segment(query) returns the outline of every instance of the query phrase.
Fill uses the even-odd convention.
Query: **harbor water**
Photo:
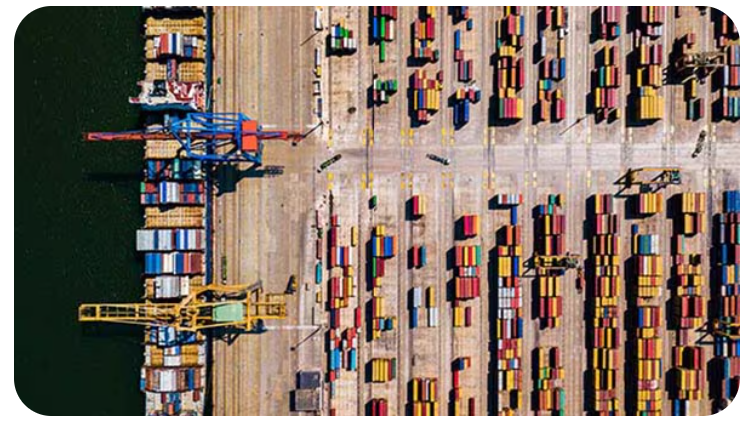
[[[142,220],[138,198],[142,150],[141,144],[84,144],[81,135],[84,131],[133,129],[139,126],[139,109],[127,103],[128,96],[137,93],[136,81],[142,77],[143,63],[142,17],[139,8],[54,7],[36,10],[26,17],[17,30],[14,47],[15,85],[15,189],[14,380],[17,393],[25,405],[37,413],[49,415],[141,415],[144,411],[143,396],[138,390],[139,372],[142,361],[142,330],[132,327],[78,324],[77,309],[80,302],[139,302],[143,290],[140,279],[141,264],[135,251],[135,232]]]

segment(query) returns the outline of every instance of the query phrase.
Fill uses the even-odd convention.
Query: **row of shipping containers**
[[[160,251],[164,252],[173,251],[199,251],[205,249],[205,235],[204,230],[200,229],[180,228],[172,229],[141,229],[137,230],[136,239],[136,250],[140,252],[153,251]]]
[[[145,161],[145,166],[144,173],[146,180],[152,181],[157,180],[173,180],[177,181],[184,180],[203,180],[204,174],[201,162],[197,160],[175,158],[170,160],[149,159]]]
[[[666,6],[639,6],[637,12],[637,18],[640,25],[639,30],[647,36],[653,38],[657,38],[663,35],[664,31],[664,25],[666,14]]]
[[[716,315],[724,323],[718,328],[725,332],[726,336],[715,336],[714,355],[719,365],[714,388],[717,393],[714,398],[719,403],[733,400],[737,393],[740,381],[740,351],[739,328],[740,317],[739,260],[739,254],[727,254],[726,250],[739,249],[740,201],[740,190],[734,190],[722,192],[722,211],[715,219],[719,226],[715,228],[714,247],[720,251],[714,255],[714,268],[718,275],[719,289],[715,289]]]
[[[533,387],[532,401],[531,405],[534,412],[551,412],[552,415],[561,416],[565,416],[565,391],[563,387],[564,373],[562,362],[560,349],[557,347],[546,348],[542,347],[538,347],[533,351],[532,360],[532,373]]]
[[[436,15],[435,11],[429,11],[435,6],[420,6],[420,16],[413,22],[412,29],[412,55],[415,59],[422,60],[428,60],[436,63],[439,59],[439,50],[434,45],[436,33]]]
[[[595,194],[590,198],[589,217],[589,260],[594,269],[593,274],[594,287],[589,289],[594,305],[594,312],[589,321],[587,343],[589,354],[589,367],[593,378],[591,407],[590,412],[600,416],[619,416],[620,403],[616,395],[620,361],[619,356],[620,344],[619,299],[621,291],[619,252],[619,238],[620,230],[619,217],[614,211],[614,197],[610,194]]]
[[[407,409],[406,413],[410,416],[439,416],[438,385],[438,378],[414,378],[409,381],[407,386],[408,392]]]
[[[164,141],[147,142],[144,157],[143,180],[140,191],[141,203],[144,207],[144,228],[136,232],[136,250],[144,253],[144,285],[146,298],[163,302],[180,300],[189,295],[193,289],[205,285],[204,253],[206,245],[205,218],[203,205],[206,201],[204,178],[205,174],[201,161],[178,158],[179,148],[162,148]],[[144,335],[144,361],[141,372],[140,389],[146,393],[146,414],[153,415],[202,414],[206,379],[206,340],[204,334],[177,330],[173,327],[160,326],[146,328]],[[186,17],[169,9],[145,17],[145,81],[159,80],[205,84],[206,17],[204,8],[191,8],[199,13]]]
[[[461,402],[464,400],[463,391],[460,382],[460,373],[465,370],[471,367],[471,357],[457,357],[452,363],[452,386],[449,398],[449,416],[475,416],[476,409],[474,397],[467,397],[466,399],[467,407],[466,405],[467,412],[462,412],[463,407]]]
[[[525,17],[522,12],[521,6],[503,6],[503,17],[496,21],[496,48],[500,57],[507,56],[514,57],[523,48],[525,33]]]
[[[595,110],[599,113],[602,118],[609,116],[619,118],[620,112],[618,107],[619,101],[619,88],[622,83],[622,75],[620,66],[618,65],[619,49],[619,45],[606,45],[600,50],[602,59],[600,64],[595,68],[593,92],[594,106]]]
[[[523,319],[523,289],[520,282],[523,254],[522,243],[522,231],[517,218],[518,208],[523,202],[523,196],[519,194],[498,194],[495,201],[498,207],[509,209],[510,218],[509,223],[500,230],[505,235],[498,237],[497,252],[497,279],[496,283],[497,299],[497,317],[493,341],[494,349],[494,357],[497,363],[496,391],[498,391],[496,407],[499,412],[508,414],[513,413],[522,407],[521,399],[523,373],[522,364]]]
[[[140,188],[140,201],[142,205],[203,205],[205,202],[205,185],[201,182],[184,182],[170,181],[150,182],[146,181],[141,183]]]
[[[335,392],[335,381],[340,378],[342,371],[357,371],[357,339],[362,323],[362,317],[360,307],[355,307],[352,320],[348,324],[343,321],[342,314],[344,310],[349,308],[350,300],[356,300],[356,284],[354,266],[357,256],[355,247],[357,232],[353,227],[349,245],[340,246],[339,236],[340,220],[338,214],[332,214],[328,221],[328,268],[331,270],[341,268],[340,274],[331,272],[328,279],[327,304],[330,319],[326,345],[327,358],[328,362],[326,380]],[[316,282],[322,278],[322,266],[320,250],[322,249],[322,217],[320,211],[316,211],[316,225],[319,235],[317,242]]]
[[[736,26],[732,20],[724,13],[720,13],[719,20],[714,24],[717,28],[718,35],[717,44],[719,48],[729,45],[730,42],[735,42],[739,41],[739,34]]]
[[[669,388],[672,400],[672,415],[686,415],[691,403],[702,398],[705,381],[703,350],[699,345],[692,346],[688,344],[688,332],[703,326],[706,315],[706,304],[701,291],[704,284],[704,278],[701,265],[702,255],[698,253],[688,253],[687,242],[698,242],[691,237],[704,233],[704,225],[707,202],[706,194],[702,192],[686,192],[678,195],[676,199],[678,206],[677,215],[674,221],[673,236],[674,240],[673,271],[676,288],[672,290],[672,318],[677,340],[672,349],[674,374],[673,384]]]
[[[357,48],[357,41],[354,35],[354,31],[352,29],[346,28],[343,24],[339,23],[332,26],[329,39],[329,50],[335,54],[350,54],[356,52]]]
[[[622,6],[601,6],[599,11],[600,15],[599,26],[599,38],[606,40],[615,40],[621,35],[621,28],[620,24]]]
[[[426,326],[431,328],[438,326],[438,312],[436,294],[436,289],[432,286],[428,286],[424,288],[415,285],[410,292],[409,304],[410,322],[409,324],[410,328],[415,328],[419,326],[419,310],[424,307],[426,318]]]
[[[420,68],[410,77],[410,84],[412,104],[412,111],[416,114],[416,118],[419,123],[427,123],[429,120],[429,115],[433,114],[439,110],[441,102],[441,94],[443,87],[441,79],[442,72],[438,72],[437,79],[432,79],[428,77],[426,70]]]
[[[632,236],[632,248],[631,253],[636,263],[633,271],[637,286],[636,317],[636,343],[635,354],[637,370],[637,381],[638,398],[636,404],[636,414],[644,416],[661,416],[662,398],[659,384],[663,375],[662,338],[662,312],[659,306],[650,304],[649,300],[656,300],[660,298],[664,279],[663,264],[660,248],[659,236],[655,234],[648,234],[640,233],[640,227],[634,224],[631,228]]]
[[[538,287],[537,312],[542,328],[555,328],[560,326],[562,311],[562,296],[560,296],[559,282],[563,274],[560,270],[543,268],[550,265],[554,266],[558,256],[565,255],[566,218],[562,211],[564,200],[564,195],[550,194],[547,199],[547,203],[539,205],[534,209],[534,248],[538,263],[542,268],[538,269],[535,282]],[[551,286],[559,286],[552,289],[542,287]]]

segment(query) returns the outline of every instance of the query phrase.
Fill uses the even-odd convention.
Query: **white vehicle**
[[[322,9],[318,7],[315,8],[314,19],[314,30],[319,31],[323,30],[322,15]]]

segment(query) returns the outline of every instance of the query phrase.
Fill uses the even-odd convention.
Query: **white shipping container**
[[[412,308],[420,308],[422,303],[422,288],[420,287],[414,287],[413,290],[412,304]]]
[[[319,31],[323,29],[322,16],[322,9],[320,9],[316,7],[314,14],[314,30]]]

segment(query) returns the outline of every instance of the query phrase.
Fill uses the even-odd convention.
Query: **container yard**
[[[144,141],[144,170],[139,192],[145,218],[134,243],[143,263],[143,303],[82,305],[78,318],[89,323],[118,322],[144,325],[144,364],[139,378],[148,414],[279,415],[711,415],[730,405],[739,387],[739,89],[740,38],[732,21],[716,9],[697,7],[543,6],[451,7],[335,6],[331,7],[229,7],[144,10],[144,73],[137,102],[155,123],[139,132],[88,133],[87,141]],[[315,374],[315,385],[299,386],[300,374]]]

